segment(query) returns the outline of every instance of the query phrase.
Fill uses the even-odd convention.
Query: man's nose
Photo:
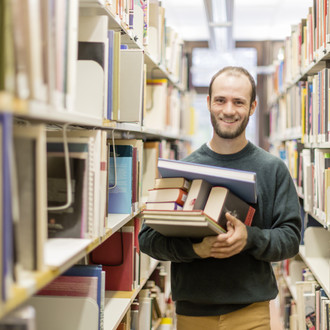
[[[234,105],[233,106],[232,102],[226,102],[226,103],[223,108],[223,112],[228,115],[230,115],[234,113],[235,112]]]

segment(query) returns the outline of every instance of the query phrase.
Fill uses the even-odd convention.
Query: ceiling
[[[218,27],[213,29],[209,26],[209,22],[218,23],[232,22],[230,35],[234,41],[278,40],[283,40],[285,37],[290,35],[291,25],[299,23],[302,18],[307,18],[308,7],[312,6],[312,0],[161,0],[162,5],[165,9],[167,24],[174,27],[184,41],[212,41],[210,35],[214,37],[214,31],[218,35],[225,35],[229,27]],[[222,14],[225,3],[232,8],[232,14],[228,19]],[[210,13],[218,13],[218,17],[210,17]],[[208,5],[212,9],[207,10]]]

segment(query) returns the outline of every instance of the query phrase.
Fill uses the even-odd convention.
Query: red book
[[[212,188],[205,206],[204,211],[207,215],[216,220],[219,225],[227,230],[227,218],[225,217],[225,213],[228,212],[243,222],[248,226],[252,226],[251,225],[255,211],[255,209],[246,202],[237,196],[228,189],[220,186],[216,186]]]
[[[185,201],[186,201],[187,196],[187,192],[185,190],[178,188],[166,188],[162,189],[150,189],[148,192],[147,203],[154,202],[174,202],[182,206],[183,206]]]
[[[93,251],[90,254],[92,264],[101,264],[106,274],[105,283],[105,289],[115,291],[130,291],[134,289],[134,227],[130,226],[121,228],[122,229],[111,236],[103,243]]]

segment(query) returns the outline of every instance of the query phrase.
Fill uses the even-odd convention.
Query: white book
[[[101,16],[87,16],[79,17],[78,44],[78,53],[76,94],[75,111],[82,114],[99,119],[106,118],[107,105],[108,67],[108,16],[103,15]]]
[[[141,123],[142,119],[143,88],[144,72],[144,51],[141,49],[120,49],[120,54],[120,121],[125,122],[132,122]]]

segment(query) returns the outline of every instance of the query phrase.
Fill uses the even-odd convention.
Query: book
[[[66,171],[65,158],[63,151],[63,144],[54,142],[47,142],[47,174],[48,218],[48,238],[60,237],[75,238],[85,238],[88,234],[88,158],[88,143],[77,143],[69,142],[68,146],[69,152],[69,166],[71,174],[71,180],[69,183]],[[68,184],[71,185],[71,196],[70,192]]]
[[[146,202],[146,206],[145,209],[150,210],[182,210],[183,208],[183,206],[175,202]]]
[[[143,160],[142,195],[145,198],[148,194],[149,190],[154,188],[154,180],[159,177],[157,166],[159,156],[160,148],[160,141],[148,141],[144,143]]]
[[[134,227],[132,226],[121,227],[120,231],[116,232],[94,250],[90,253],[90,262],[93,264],[101,264],[106,274],[105,285],[106,290],[121,291],[130,291],[134,289]]]
[[[176,160],[159,158],[158,161],[158,170],[162,178],[163,177],[184,177],[189,180],[198,179],[203,179],[209,182],[214,186],[223,186],[229,189],[238,196],[249,203],[257,203],[256,178],[256,173],[254,172],[240,170],[194,163]]]
[[[109,178],[108,187],[108,213],[127,214],[132,214],[132,193],[133,165],[133,145],[118,145],[116,146],[110,145],[110,157],[108,174]]]
[[[75,109],[80,113],[99,119],[106,118],[107,109],[108,73],[108,16],[103,15],[99,16],[79,16],[78,50],[76,98]]]
[[[102,308],[102,296],[104,293],[104,289],[102,289],[102,280],[103,282],[102,275],[102,265],[75,265],[70,268],[70,269],[63,273],[63,276],[75,276],[79,277],[84,276],[89,277],[93,277],[97,278],[97,298],[96,296],[97,303],[99,307],[99,323],[100,325],[103,321],[102,317],[103,319],[102,309],[104,306]],[[101,327],[98,328],[101,329]]]
[[[143,152],[144,154],[143,148],[144,142],[140,139],[115,139],[115,145],[131,145],[133,148],[133,157],[136,149],[136,156],[133,160],[133,166],[132,195],[132,201],[134,208],[134,210],[138,210],[141,203],[142,187],[143,165]]]
[[[5,301],[12,295],[12,287],[14,272],[14,249],[13,238],[14,240],[13,231],[14,210],[12,202],[16,200],[13,195],[13,181],[14,177],[12,168],[13,162],[13,146],[12,142],[13,136],[13,124],[12,122],[13,118],[11,114],[7,113],[0,113],[0,134],[2,171],[1,174],[2,192],[1,227],[1,250],[2,262],[0,268],[2,270],[1,277],[1,287],[0,292],[2,295],[2,300]]]
[[[106,180],[108,172],[108,160],[107,133],[104,131],[97,129],[84,130],[79,129],[77,130],[68,130],[66,133],[68,142],[74,144],[84,144],[86,147],[86,156],[88,150],[88,159],[87,169],[88,183],[87,187],[88,203],[87,209],[88,215],[88,234],[93,237],[103,235],[105,223],[105,218],[107,215],[107,210],[106,206],[107,200],[107,193],[108,185]],[[47,141],[50,142],[58,143],[61,151],[63,154],[63,131],[47,131]]]
[[[191,181],[184,179],[186,178],[181,178],[180,177],[176,178],[156,178],[155,181],[154,187],[155,189],[166,188],[180,188],[184,190],[188,191],[191,185]]]
[[[196,209],[199,210],[203,210],[205,206],[207,200],[212,186],[208,181],[201,179],[195,179],[193,180],[192,181],[191,186],[188,192],[187,198],[184,204],[183,209],[184,210],[192,210]]]
[[[182,237],[201,238],[207,236],[218,235],[226,232],[226,230],[219,225],[215,220],[211,218],[201,210],[185,211],[173,211],[151,210],[143,210],[140,215],[144,221],[145,224],[154,229],[165,236],[174,237]]]
[[[165,188],[163,189],[153,189],[149,190],[148,195],[147,202],[175,202],[180,205],[184,205],[185,202],[187,197],[187,193],[185,190],[178,188]]]
[[[255,211],[255,209],[247,203],[238,197],[227,188],[218,186],[214,186],[211,190],[204,208],[204,212],[214,219],[219,223],[221,227],[227,229],[226,222],[227,224],[226,212],[230,212],[229,213],[243,222],[248,226],[252,226],[251,225]]]
[[[97,296],[98,278],[94,276],[70,276],[60,275],[51,282],[37,292],[37,295],[52,296],[68,296],[89,297],[96,301],[97,301]]]
[[[146,94],[146,107],[143,119],[143,126],[149,129],[158,130],[162,132],[166,129],[166,120],[167,98],[167,89],[168,83],[167,79],[155,79],[149,80],[148,78],[147,83]]]
[[[47,238],[47,229],[45,220],[47,217],[47,191],[46,187],[47,183],[46,150],[46,141],[45,126],[41,124],[39,125],[31,125],[26,127],[14,126],[14,164],[18,199],[17,203],[18,209],[18,220],[14,223],[15,241],[16,261],[24,270],[41,270],[44,265],[44,245]]]
[[[144,69],[144,51],[141,49],[121,49],[120,52],[120,116],[119,121],[126,122],[135,122],[141,124],[142,120],[143,89]]]
[[[59,330],[57,329],[66,330],[98,330],[98,319],[99,315],[98,306],[95,300],[89,297],[58,296],[39,296],[35,295],[29,299],[29,304],[37,310],[36,317],[36,329]]]

